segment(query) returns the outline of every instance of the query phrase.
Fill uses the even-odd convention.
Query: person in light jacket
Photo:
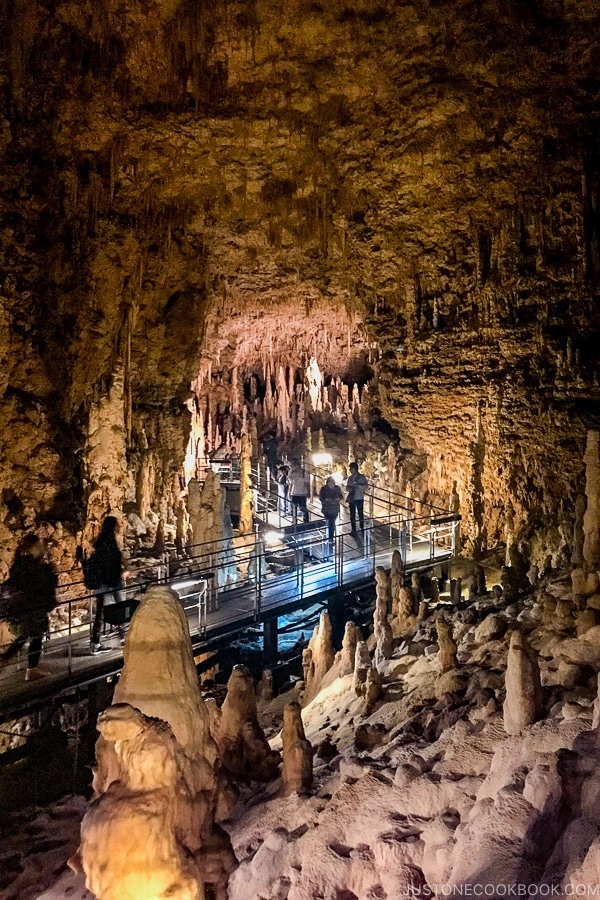
[[[367,478],[359,471],[359,465],[355,462],[351,462],[349,468],[351,473],[346,483],[347,495],[347,500],[349,505],[349,509],[352,534],[357,534],[356,522],[357,514],[361,532],[364,532],[364,498],[365,492],[369,485]]]

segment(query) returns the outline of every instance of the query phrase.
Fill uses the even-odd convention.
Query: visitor
[[[279,514],[283,516],[287,516],[289,512],[289,467],[282,465],[278,467],[277,485],[278,499],[278,506]]]
[[[330,546],[334,542],[336,521],[340,512],[340,507],[343,496],[341,489],[335,482],[333,476],[329,476],[324,484],[321,488],[319,494],[323,515],[327,522],[328,530],[328,539]]]
[[[17,634],[16,638],[4,652],[0,654],[0,668],[6,666],[28,640],[28,665],[25,676],[25,681],[33,681],[48,674],[39,667],[43,639],[49,627],[48,613],[56,607],[56,589],[59,581],[54,566],[45,559],[45,546],[36,534],[30,533],[25,536],[17,550],[10,570],[8,586],[12,601],[12,611],[10,620]]]
[[[277,475],[278,455],[278,444],[276,432],[272,430],[263,444],[263,450],[267,471],[267,488],[271,482],[276,482]]]
[[[109,515],[103,521],[100,533],[94,543],[93,552],[84,566],[84,572],[88,572],[86,583],[96,591],[96,606],[91,639],[91,651],[93,655],[111,650],[107,647],[102,647],[100,643],[100,633],[103,620],[104,605],[123,601],[123,573],[122,554],[117,542],[117,535],[119,523],[116,517]],[[124,642],[124,631],[121,625],[118,632],[123,645]]]
[[[356,519],[358,514],[359,528],[364,534],[364,498],[365,492],[369,485],[367,479],[363,474],[359,472],[359,465],[355,462],[351,462],[349,468],[351,473],[346,483],[347,495],[347,499],[349,506],[351,529],[351,533],[357,535]]]
[[[289,476],[289,494],[291,501],[292,509],[293,523],[296,524],[300,512],[302,514],[302,518],[305,523],[309,522],[309,512],[307,506],[307,501],[309,493],[309,481],[303,469],[297,461],[293,463]]]

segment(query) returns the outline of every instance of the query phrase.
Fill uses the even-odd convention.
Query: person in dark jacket
[[[97,589],[95,615],[92,629],[91,646],[92,653],[96,654],[111,649],[102,647],[100,643],[100,633],[103,620],[103,612],[105,604],[121,602],[123,598],[122,592],[123,584],[123,569],[122,554],[117,542],[118,520],[113,516],[106,516],[103,521],[100,533],[94,543],[93,553],[95,570],[98,574],[100,585]],[[123,633],[121,628],[119,634],[123,641]]]
[[[25,677],[26,681],[31,681],[46,675],[39,667],[43,638],[49,627],[48,613],[56,607],[56,591],[58,579],[55,569],[45,558],[45,546],[36,534],[30,533],[24,538],[16,552],[9,576],[9,589],[13,596],[15,603],[14,613],[11,617],[19,634],[12,643],[0,656],[0,667],[6,665],[29,640],[28,665]]]
[[[321,488],[319,494],[323,515],[327,522],[328,528],[328,539],[331,545],[333,543],[335,534],[335,524],[340,512],[340,507],[343,496],[341,489],[335,482],[333,477],[329,476],[324,484]]]

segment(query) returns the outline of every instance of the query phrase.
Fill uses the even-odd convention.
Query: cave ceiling
[[[181,408],[203,364],[256,368],[268,342],[277,357],[302,366],[317,339],[329,348],[325,368],[336,374],[377,345],[379,402],[407,445],[434,456],[441,442],[453,441],[464,462],[440,480],[471,490],[473,445],[480,427],[497,446],[496,471],[522,453],[512,438],[523,427],[542,456],[549,421],[577,443],[597,412],[597,295],[600,272],[600,165],[598,5],[590,0],[416,0],[412,2],[285,2],[170,0],[82,2],[23,0],[2,5],[3,118],[0,145],[5,176],[0,189],[0,258],[3,274],[2,417],[7,424],[1,464],[4,480],[23,502],[48,506],[60,480],[73,481],[73,463],[84,437],[90,401],[107,391],[118,360],[126,360],[126,387],[135,410]],[[541,504],[544,478],[528,488],[521,461],[521,508],[528,489]],[[581,467],[574,453],[565,470],[565,491]],[[508,481],[488,488],[492,507]],[[34,451],[46,456],[43,468],[33,463]]]

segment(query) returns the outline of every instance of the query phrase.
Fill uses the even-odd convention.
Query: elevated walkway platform
[[[317,503],[309,503],[311,522],[299,525],[268,506],[274,499],[270,493],[262,494],[263,511],[257,510],[255,534],[188,548],[185,554],[167,553],[150,580],[129,585],[124,592],[131,608],[151,584],[164,583],[177,592],[189,622],[193,649],[199,656],[215,642],[234,638],[250,626],[274,621],[292,611],[316,605],[336,593],[357,591],[372,583],[376,566],[390,567],[394,549],[400,552],[406,571],[425,569],[447,562],[454,554],[459,517],[426,515],[416,518],[391,503],[386,511],[373,502],[368,505],[364,533],[352,534],[345,516],[338,526],[333,544],[328,543],[326,522],[317,515]],[[0,671],[0,722],[76,688],[118,673],[124,661],[117,631],[108,632],[102,640],[107,651],[93,657],[90,652],[90,631],[94,597],[81,583],[62,587],[59,615],[44,646],[41,666],[49,673],[43,680],[25,683],[26,653],[22,652],[16,663]],[[277,514],[277,522],[269,517]]]

